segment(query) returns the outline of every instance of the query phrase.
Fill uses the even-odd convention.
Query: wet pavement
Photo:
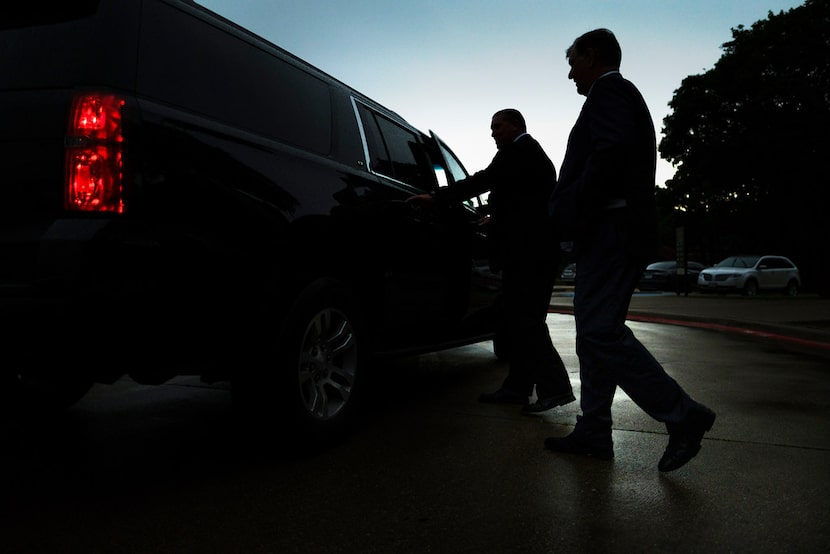
[[[639,474],[627,485],[632,493],[629,507],[639,517],[613,522],[606,532],[620,535],[619,546],[643,552],[830,552],[830,299],[808,294],[793,298],[779,295],[742,296],[692,293],[685,295],[658,293],[635,293],[629,309],[629,325],[666,368],[693,396],[714,408],[719,414],[713,430],[704,437],[702,454],[683,469],[659,476]],[[725,343],[722,349],[706,342],[686,351],[687,358],[673,360],[649,339],[648,326],[639,326],[640,322],[714,331],[721,340],[737,339],[735,344]],[[642,460],[641,435],[650,425],[617,426],[614,432],[617,453],[616,466],[608,478],[634,463],[630,450],[621,461],[620,446],[637,447],[636,460]],[[557,289],[551,300],[551,313],[572,314],[572,289]],[[623,525],[654,525],[653,541],[644,541]],[[594,548],[586,544],[586,551],[612,552],[615,541],[606,537]],[[721,375],[693,370],[699,365],[721,365]],[[639,411],[624,394],[617,394],[616,407],[623,396],[628,416]],[[669,341],[686,341],[686,331],[678,331]],[[609,508],[600,500],[596,508],[602,514]],[[686,516],[671,513],[681,505],[687,512]],[[722,520],[714,523],[710,516],[718,512]]]
[[[830,299],[640,294],[632,298],[630,326],[638,337],[692,396],[713,408],[719,416],[699,455],[682,469],[664,474],[656,466],[668,439],[664,426],[650,419],[620,391],[613,404],[615,459],[602,461],[548,452],[543,447],[544,437],[569,434],[579,410],[578,401],[534,417],[521,415],[517,406],[480,404],[478,394],[499,387],[507,365],[494,357],[491,342],[390,362],[372,387],[361,424],[344,440],[315,452],[284,450],[280,434],[248,434],[233,419],[229,389],[179,379],[155,388],[124,380],[96,387],[55,426],[35,436],[5,431],[0,498],[0,552],[19,553],[396,553],[814,553],[830,552]],[[579,397],[579,381],[570,291],[556,290],[547,324]]]

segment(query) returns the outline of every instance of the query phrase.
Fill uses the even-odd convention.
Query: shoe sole
[[[664,467],[661,468],[658,463],[658,470],[663,473],[673,471],[684,466],[697,456],[702,447],[701,442],[705,433],[711,430],[717,417],[715,412],[710,410],[707,407],[706,419],[701,427],[703,431],[701,434],[700,440],[693,452],[686,461],[679,465]]]

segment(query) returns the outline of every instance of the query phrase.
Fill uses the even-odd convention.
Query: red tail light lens
[[[121,109],[125,100],[112,94],[98,93],[82,93],[74,98],[70,115],[70,127],[67,135],[65,205],[66,210],[124,213],[122,159],[123,142]]]

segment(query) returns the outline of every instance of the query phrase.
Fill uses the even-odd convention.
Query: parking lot
[[[664,427],[646,416],[620,391],[614,405],[615,460],[608,462],[552,454],[541,447],[545,436],[568,434],[579,411],[577,402],[536,417],[521,416],[515,407],[478,404],[478,393],[498,387],[506,369],[487,343],[392,362],[376,383],[359,427],[341,442],[319,450],[297,451],[282,436],[244,427],[234,417],[228,387],[207,387],[183,378],[155,388],[126,381],[98,386],[62,420],[34,435],[21,428],[2,427],[5,447],[0,457],[6,478],[0,508],[4,551],[19,553],[70,552],[408,552],[825,552],[830,545],[830,378],[826,354],[759,335],[632,320],[631,327],[667,368],[692,394],[715,409],[719,416],[698,457],[679,471],[661,475],[655,467],[667,440]],[[551,333],[579,391],[572,316],[553,313],[548,320]]]

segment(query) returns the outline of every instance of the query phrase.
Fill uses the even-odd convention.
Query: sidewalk
[[[628,319],[726,330],[747,334],[759,334],[809,347],[830,351],[830,298],[823,298],[816,295],[803,295],[792,297],[776,294],[764,294],[753,297],[691,293],[687,296],[657,292],[642,293],[636,292],[632,298]],[[551,300],[551,311],[558,313],[573,313],[573,287],[555,287]]]

